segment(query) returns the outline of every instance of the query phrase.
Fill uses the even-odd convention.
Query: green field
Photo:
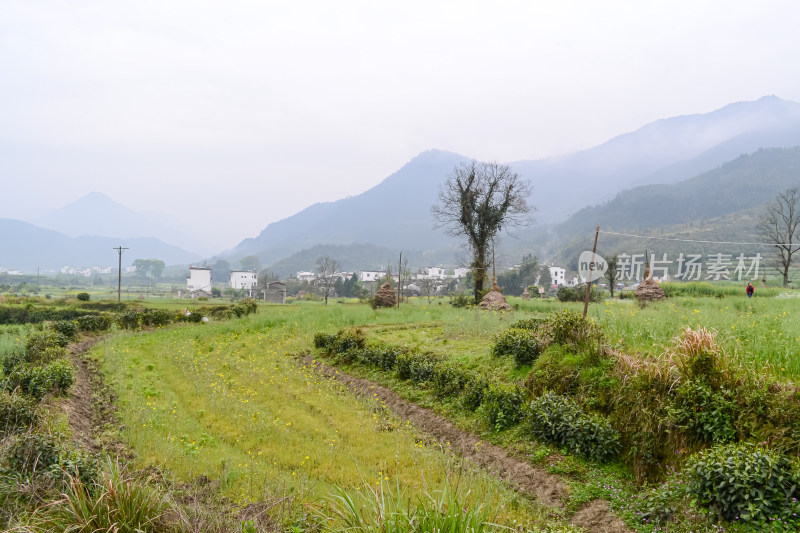
[[[217,497],[243,509],[256,502],[285,502],[271,511],[282,528],[320,528],[336,507],[336,494],[372,494],[367,487],[396,494],[400,502],[432,502],[449,494],[464,508],[478,509],[503,526],[571,531],[572,514],[592,499],[604,498],[631,529],[655,532],[653,523],[641,521],[649,483],[672,479],[667,470],[642,466],[641,457],[624,450],[640,427],[610,410],[629,401],[615,355],[603,357],[553,346],[544,351],[534,364],[518,366],[510,359],[491,355],[496,337],[521,318],[545,318],[566,309],[581,313],[583,305],[547,300],[508,299],[518,310],[506,313],[454,308],[444,299],[418,299],[404,303],[399,309],[374,310],[357,301],[297,302],[291,305],[259,305],[257,313],[240,319],[129,330],[114,330],[95,345],[88,356],[98,361],[108,386],[115,394],[119,428],[110,428],[99,438],[109,446],[119,440],[131,451],[135,467],[145,472],[156,468],[171,485],[197,486],[202,479],[213,480]],[[726,366],[763,384],[793,382],[800,371],[795,349],[800,338],[800,301],[792,292],[774,291],[773,296],[675,297],[641,308],[630,298],[591,304],[588,312],[602,329],[604,351],[658,366],[674,355],[676,343],[687,327],[710,329]],[[335,334],[343,328],[361,331],[370,347],[393,347],[480,375],[506,387],[554,388],[575,398],[584,409],[607,414],[622,434],[623,459],[603,464],[573,455],[560,445],[532,441],[525,424],[502,427],[486,423],[486,410],[466,411],[455,397],[441,397],[430,383],[413,381],[314,348],[315,333]],[[307,362],[320,359],[345,371],[390,387],[409,400],[425,405],[486,440],[506,447],[563,480],[567,498],[560,504],[532,501],[452,450],[449,442],[438,442],[392,414],[376,397],[360,395],[314,370]],[[713,522],[695,513],[676,497],[680,523],[661,525],[671,531],[713,530]],[[8,353],[38,326],[14,325],[0,327],[0,353]],[[214,303],[162,300],[145,304],[171,313]],[[679,443],[660,442],[661,452],[677,445],[700,451],[710,444],[697,439]],[[793,438],[783,434],[775,443],[796,457]],[[747,432],[741,417],[732,422],[736,436]],[[775,407],[769,404],[754,418],[774,416]],[[670,460],[670,468],[680,468],[689,455]],[[374,508],[375,498],[360,505]],[[635,409],[653,408],[647,401]]]

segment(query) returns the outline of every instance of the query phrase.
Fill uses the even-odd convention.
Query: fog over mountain
[[[512,169],[534,184],[531,203],[536,206],[536,225],[518,233],[518,239],[505,238],[507,247],[518,250],[541,246],[546,225],[564,221],[569,215],[611,199],[624,190],[646,184],[673,184],[711,170],[743,154],[753,153],[762,148],[800,146],[800,104],[768,96],[755,101],[735,103],[710,113],[678,117],[656,121],[630,133],[616,137],[597,147],[561,157],[511,163]],[[458,162],[470,159],[467,155],[431,150],[417,156],[397,172],[363,194],[333,202],[316,204],[292,216],[268,226],[255,238],[247,239],[224,255],[233,259],[252,254],[259,255],[263,264],[270,264],[301,250],[319,244],[371,243],[396,249],[446,250],[450,253],[428,255],[455,258],[462,243],[445,235],[444,231],[435,229],[430,207],[436,202],[439,186]],[[590,208],[569,221],[572,228],[583,224],[590,229],[596,224],[594,213]],[[757,198],[769,198],[776,183],[766,182],[752,184],[763,189]],[[669,224],[686,221],[670,219]]]
[[[186,249],[197,255],[212,255],[216,250],[202,239],[202,234],[191,235],[179,228],[182,223],[173,217],[162,213],[141,211],[135,211],[113,200],[105,194],[98,192],[92,192],[72,202],[43,216],[30,220],[31,223],[41,227],[55,230],[72,237],[91,236],[122,238],[157,238],[166,243]]]

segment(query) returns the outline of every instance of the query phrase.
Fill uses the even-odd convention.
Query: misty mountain
[[[439,185],[458,163],[469,158],[445,151],[431,150],[421,154],[376,186],[361,194],[333,202],[315,204],[292,216],[267,226],[257,237],[245,240],[225,255],[235,258],[253,254],[258,255],[263,264],[271,264],[296,252],[320,244],[339,244],[368,243],[397,250],[441,250],[450,257],[455,256],[458,243],[445,235],[443,231],[435,229],[430,209],[437,199]]]
[[[793,187],[800,187],[800,147],[762,149],[748,155],[743,155],[712,170],[675,184],[646,185],[621,192],[612,200],[601,205],[583,208],[564,223],[557,226],[556,231],[563,237],[589,233],[597,225],[609,230],[640,230],[688,223],[694,221],[719,217],[745,210],[773,201],[778,192]]]
[[[531,181],[534,187],[531,203],[536,206],[535,219],[539,224],[518,233],[518,239],[503,239],[506,250],[549,253],[547,224],[562,222],[570,214],[576,214],[564,228],[577,224],[593,228],[598,222],[593,208],[576,213],[587,206],[613,199],[621,191],[645,185],[670,185],[714,169],[744,154],[750,154],[764,148],[800,146],[800,104],[769,96],[756,101],[731,104],[711,113],[669,118],[648,124],[636,131],[618,136],[595,148],[559,157],[511,163],[513,170]],[[269,225],[257,237],[245,240],[225,255],[234,260],[250,254],[258,255],[264,265],[274,263],[297,252],[321,243],[338,244],[369,243],[396,249],[419,250],[444,259],[438,262],[455,263],[463,243],[446,235],[442,229],[435,229],[430,207],[436,202],[439,187],[456,164],[471,158],[449,152],[430,150],[419,155],[394,174],[362,194],[333,202],[316,204],[292,216]],[[750,199],[767,198],[775,193],[774,187],[786,179],[777,177],[775,182],[755,180],[753,187],[763,187],[761,195]],[[663,224],[678,223],[687,218],[670,218],[665,213]],[[757,157],[750,163],[755,168],[766,161]],[[691,197],[699,203],[700,184]],[[724,205],[726,197],[717,194],[716,199]],[[725,178],[720,178],[716,186],[723,189]]]
[[[743,154],[751,153],[761,148],[800,146],[800,104],[766,96],[756,101],[734,103],[712,112],[664,119],[646,125],[636,131],[618,136],[597,147],[561,157],[511,163],[514,170],[534,182],[533,202],[537,207],[537,219],[542,222],[559,222],[584,207],[608,200],[624,189],[647,184],[672,184],[710,170]]]
[[[92,236],[70,237],[57,231],[41,228],[25,222],[11,219],[0,219],[0,235],[3,235],[3,244],[0,248],[0,266],[10,269],[17,269],[30,272],[38,269],[59,269],[65,265],[78,266],[117,266],[119,253],[112,248],[120,246],[127,247],[122,256],[123,266],[129,266],[136,258],[147,259],[153,258],[162,260],[168,264],[187,264],[199,260],[198,256],[154,238],[138,238],[122,239]]]
[[[35,225],[63,233],[71,237],[92,236],[122,238],[155,238],[166,243],[204,255],[211,255],[215,250],[207,243],[178,229],[179,221],[163,213],[148,211],[134,211],[115,201],[106,195],[98,192],[92,192],[48,214],[31,221]]]

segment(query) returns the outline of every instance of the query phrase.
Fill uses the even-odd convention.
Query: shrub
[[[522,329],[536,331],[546,322],[545,318],[536,317],[534,318],[523,319],[514,323],[509,327],[513,328]]]
[[[44,476],[64,482],[71,478],[75,478],[85,483],[91,483],[98,477],[99,469],[96,457],[82,448],[73,448],[62,445],[58,436],[38,433],[26,433],[15,438],[5,450],[4,455],[5,466],[2,470],[2,474],[25,477],[31,477]]]
[[[557,290],[556,295],[557,299],[562,302],[584,302],[585,300],[586,290],[585,285],[573,287],[561,286]],[[603,301],[605,297],[604,292],[593,286],[590,291],[590,301],[595,303]]]
[[[76,319],[78,327],[81,331],[95,332],[106,331],[111,328],[112,320],[111,314],[101,314],[99,315],[85,315],[81,316]]]
[[[348,328],[340,330],[337,334],[336,338],[331,347],[332,353],[340,354],[350,350],[363,349],[366,342],[364,330],[360,328]]]
[[[746,522],[761,522],[775,517],[784,519],[798,512],[797,496],[800,479],[796,465],[782,453],[745,443],[716,446],[692,458],[687,467],[690,493],[696,497],[698,502],[717,515],[729,520],[737,519]]]
[[[450,297],[450,304],[457,308],[464,308],[474,304],[475,302],[474,295],[468,292],[460,292],[455,294]]]
[[[316,333],[313,339],[314,347],[320,349],[331,350],[334,343],[336,339],[336,335],[320,333]]]
[[[492,349],[492,353],[495,357],[508,356],[512,356],[515,362],[518,367],[532,363],[538,357],[541,352],[541,344],[536,334],[531,330],[527,329],[511,328],[502,333],[497,335],[494,345]]]
[[[730,392],[724,388],[715,391],[707,384],[701,382],[689,381],[681,384],[677,389],[674,404],[671,413],[678,427],[685,430],[697,440],[704,443],[724,443],[732,441],[735,436],[735,419],[736,405]]]
[[[594,321],[570,310],[564,310],[550,315],[542,326],[544,336],[551,342],[577,350],[592,347],[597,347],[602,339],[602,330]]]
[[[251,314],[256,313],[258,309],[258,305],[256,300],[252,298],[247,298],[233,306],[233,313],[239,318],[250,315]]]
[[[158,327],[166,326],[172,323],[174,318],[174,315],[168,311],[155,309],[149,309],[143,312],[140,315],[142,325]]]
[[[483,393],[480,408],[482,414],[486,419],[490,426],[497,430],[502,430],[513,426],[519,423],[523,416],[523,392],[517,387],[502,385],[490,385]]]
[[[402,349],[391,347],[371,347],[359,351],[357,357],[360,362],[377,367],[384,371],[389,371],[395,368],[398,355],[406,352]]]
[[[77,336],[79,330],[78,325],[75,321],[67,320],[60,320],[52,323],[51,328],[65,337],[70,340],[74,340]]]
[[[417,383],[422,383],[432,379],[434,372],[434,368],[439,360],[431,354],[411,353],[401,353],[396,358],[396,366],[398,378],[403,379],[409,379]]]
[[[23,392],[32,396],[37,399],[41,399],[50,392],[63,393],[71,386],[74,380],[74,371],[70,362],[65,359],[59,359],[44,366],[33,366],[28,363],[17,365],[13,370],[0,384],[0,388],[11,391],[18,388]]]
[[[465,383],[461,399],[462,405],[467,409],[474,411],[480,406],[483,400],[485,393],[489,388],[489,382],[483,376],[473,376]]]
[[[618,432],[611,427],[608,421],[597,415],[588,415],[571,399],[549,392],[531,401],[527,422],[532,433],[537,439],[563,446],[573,453],[595,460],[604,461],[615,457],[620,451],[620,437]]]
[[[30,427],[36,423],[38,415],[37,412],[37,402],[33,399],[17,392],[9,393],[5,391],[0,391],[0,438],[2,438]]]
[[[431,380],[433,390],[437,396],[442,397],[456,395],[462,392],[466,384],[470,379],[470,374],[466,371],[452,364],[442,363],[435,366]]]
[[[80,301],[89,301],[90,297],[89,293],[83,292],[76,294],[76,298]]]
[[[137,311],[133,310],[129,310],[119,314],[117,318],[118,323],[121,328],[126,329],[134,329],[138,328],[141,324],[141,314]]]

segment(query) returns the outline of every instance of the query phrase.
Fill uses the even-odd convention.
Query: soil
[[[103,446],[100,437],[108,427],[112,427],[116,422],[113,393],[105,385],[102,374],[99,369],[96,362],[83,356],[102,338],[90,338],[73,344],[69,347],[75,373],[75,380],[70,390],[66,401],[61,404],[73,433],[73,439],[80,443],[93,452],[99,452]],[[119,442],[106,443],[106,448],[110,444],[121,455],[124,450]]]
[[[392,390],[367,380],[351,376],[304,354],[301,358],[304,365],[312,367],[317,371],[348,386],[353,391],[368,397],[375,395],[397,416],[410,422],[417,428],[441,442],[449,442],[452,449],[504,480],[517,490],[544,503],[561,507],[568,496],[566,489],[560,478],[532,465],[528,460],[513,456],[503,448],[484,442],[471,433],[457,427],[447,419],[426,408],[405,400]],[[572,518],[572,523],[594,533],[614,533],[631,531],[611,510],[607,502],[603,500],[594,500],[581,507]]]

